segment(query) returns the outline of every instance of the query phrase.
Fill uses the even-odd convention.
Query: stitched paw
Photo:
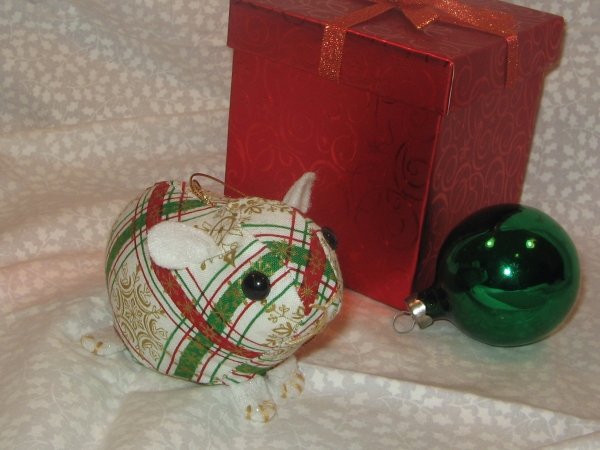
[[[282,398],[297,398],[302,392],[304,390],[305,382],[304,376],[300,373],[294,373],[292,378],[283,383],[280,383],[279,386],[273,386],[271,385],[273,390]]]
[[[238,384],[234,384],[230,386],[233,397],[240,409],[248,420],[259,422],[267,422],[275,416],[276,412],[276,406],[268,389],[265,379],[261,376],[257,376],[252,379]]]
[[[297,362],[294,356],[290,356],[289,358],[277,367],[268,372],[267,377],[267,381],[274,395],[285,399],[288,398],[296,398],[303,392],[305,385],[305,379],[298,367]]]
[[[271,420],[275,416],[276,412],[276,406],[273,402],[269,401],[264,401],[257,405],[246,405],[246,419],[251,420],[257,422],[261,422],[265,423]]]
[[[84,348],[92,353],[103,356],[114,354],[125,349],[125,345],[113,327],[110,326],[86,335],[82,337],[80,342]]]

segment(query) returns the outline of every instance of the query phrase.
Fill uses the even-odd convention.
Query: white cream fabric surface
[[[142,189],[161,179],[186,179],[192,172],[204,172],[223,178],[232,54],[225,44],[229,4],[224,0],[0,0],[0,449],[329,449],[600,449],[600,281],[600,210],[598,144],[600,132],[600,3],[594,0],[512,0],[519,4],[563,15],[568,23],[562,63],[547,78],[522,202],[540,208],[556,218],[573,236],[582,258],[583,286],[576,310],[556,334],[538,344],[512,349],[492,348],[469,339],[449,323],[440,322],[428,329],[401,336],[391,329],[392,309],[349,291],[342,312],[326,331],[298,352],[299,364],[306,377],[306,390],[300,398],[281,403],[274,421],[260,426],[239,417],[226,387],[204,387],[154,373],[133,361],[126,352],[107,357],[92,356],[79,345],[81,335],[111,324],[103,272],[103,253],[109,227],[121,208]]]

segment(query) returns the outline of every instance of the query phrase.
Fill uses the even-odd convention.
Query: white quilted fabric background
[[[303,396],[280,405],[277,419],[263,427],[244,422],[236,413],[226,387],[202,387],[156,374],[132,361],[125,352],[108,358],[93,357],[78,344],[80,335],[111,324],[102,268],[105,242],[112,219],[139,190],[161,179],[184,179],[198,170],[223,178],[232,54],[225,46],[228,4],[222,0],[0,0],[0,449],[163,449],[327,448],[462,449],[600,448],[600,308],[598,301],[600,262],[600,212],[598,142],[600,131],[600,3],[590,0],[512,0],[522,5],[562,15],[568,23],[562,63],[547,78],[522,202],[543,209],[565,226],[580,247],[584,280],[577,310],[558,333],[538,344],[516,349],[496,349],[474,342],[446,322],[402,337],[391,331],[393,310],[349,291],[342,313],[323,334],[301,350],[298,357],[308,383]]]
[[[566,32],[562,60],[558,69],[552,71],[546,79],[545,90],[542,98],[522,202],[540,208],[554,217],[574,236],[599,238],[600,234],[598,222],[600,215],[600,204],[598,195],[600,167],[598,152],[600,134],[600,56],[600,3],[596,1],[546,0],[512,0],[513,3],[563,16],[566,23]]]

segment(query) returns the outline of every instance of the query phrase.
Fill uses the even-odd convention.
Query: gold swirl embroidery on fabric
[[[201,224],[194,225],[194,227],[203,231],[210,235],[218,246],[222,247],[223,253],[217,256],[227,263],[235,267],[235,257],[239,240],[243,235],[241,224],[236,214],[225,207],[216,209],[213,213],[206,216]],[[203,271],[207,266],[204,262],[202,267]]]
[[[293,313],[288,306],[284,305],[277,306],[274,304],[264,311],[269,314],[268,320],[277,325],[271,330],[271,334],[267,338],[267,344],[274,348],[279,348],[286,345],[289,340],[297,331],[301,325],[305,315],[303,306],[299,306]]]
[[[322,313],[317,322],[307,333],[301,332],[299,336],[295,338],[292,336],[296,335],[305,318],[303,305],[299,307],[291,316],[289,308],[283,305],[279,306],[279,311],[274,304],[265,311],[271,314],[269,318],[270,321],[277,324],[272,330],[267,339],[267,343],[271,348],[261,356],[266,360],[284,359],[295,351],[297,346],[306,342],[321,332],[332,318],[337,314],[337,310],[330,316],[328,310],[329,307],[337,301],[341,300],[341,292],[337,290],[324,305],[314,304],[309,306],[321,311]],[[280,319],[282,322],[278,323]]]
[[[249,197],[240,199],[229,202],[226,207],[234,214],[240,216],[240,224],[249,221],[252,215],[260,215],[266,212],[275,213],[286,213],[293,214],[293,208],[283,203],[277,201],[273,201],[256,197]]]
[[[159,326],[158,323],[165,312],[152,303],[152,295],[148,286],[141,281],[139,264],[134,273],[129,273],[128,266],[124,265],[115,288],[112,293],[115,316],[125,337],[135,348],[155,361],[159,359],[168,335],[167,331]]]
[[[309,306],[315,309],[321,310],[322,314],[318,321],[313,328],[308,334],[301,336],[286,343],[291,346],[308,341],[308,340],[321,332],[326,326],[331,319],[328,316],[329,314],[327,310],[331,305],[340,299],[341,295],[341,291],[337,291],[324,305],[320,305],[316,303]]]
[[[218,217],[215,215],[214,219],[217,219],[215,223],[204,222],[202,225],[202,229],[208,233],[215,241],[217,245],[222,245],[224,240],[233,230],[237,231],[236,236],[241,235],[241,231],[239,231],[239,226],[237,223],[237,219],[235,215],[228,215],[224,217]]]

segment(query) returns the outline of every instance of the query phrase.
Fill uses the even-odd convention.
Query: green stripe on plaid
[[[278,254],[282,252],[281,248],[283,243],[289,250],[290,256],[290,260],[299,267],[305,267],[309,256],[309,249],[298,246],[293,246],[289,247],[284,241],[267,241],[265,244],[271,252]],[[324,272],[324,276],[329,280],[335,281],[337,279],[332,265],[329,260],[327,260]]]
[[[178,364],[175,371],[174,376],[190,380],[198,367],[197,361],[200,361],[210,350],[214,343],[204,337],[201,333],[198,333],[190,340],[179,360]]]
[[[263,375],[269,371],[272,367],[271,366],[267,367],[260,367],[248,364],[241,364],[235,368],[235,371],[242,374],[255,375]]]
[[[255,270],[259,270],[269,277],[279,270],[283,267],[282,261],[270,253],[259,258],[249,266],[249,269],[233,282],[217,302],[208,317],[207,322],[216,333],[221,335],[231,320],[236,310],[247,300],[241,289],[241,283],[245,275],[250,271]],[[199,339],[208,340],[201,333],[197,333],[186,347],[182,353],[179,360],[179,364],[175,372],[175,375],[182,378],[190,379],[194,376],[196,369],[208,352],[210,348],[203,347],[199,349],[197,345],[191,343]],[[218,368],[229,358],[226,355],[219,364],[214,372],[218,372]],[[236,345],[240,345],[245,335],[242,334]],[[210,379],[211,383],[214,378],[213,373]],[[241,255],[244,253],[246,249],[239,254]]]
[[[106,276],[108,277],[115,260],[124,246],[132,240],[134,234],[140,230],[145,224],[146,218],[146,214],[138,217],[129,224],[117,237],[114,244],[110,250],[107,258],[105,272],[106,270]]]

